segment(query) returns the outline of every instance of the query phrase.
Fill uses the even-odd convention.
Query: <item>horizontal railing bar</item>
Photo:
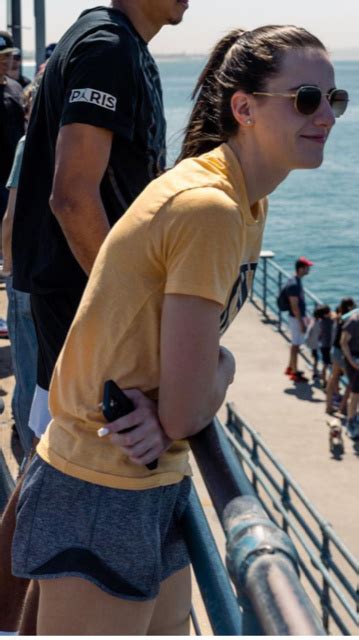
[[[300,486],[291,478],[283,465],[276,460],[257,431],[236,414],[233,403],[227,405],[229,411],[228,418],[230,422],[232,415],[234,418],[234,429],[245,429],[251,437],[254,437],[259,447],[267,456],[274,466],[288,482],[295,493],[303,502],[312,516],[317,520],[321,527],[354,570],[358,570],[358,562],[332,529],[332,525],[321,516],[321,515],[309,501]]]
[[[268,496],[285,519],[288,524],[290,525],[291,529],[296,536],[301,545],[305,550],[313,564],[321,573],[351,618],[356,622],[356,615],[350,604],[346,601],[345,597],[338,589],[338,587],[327,570],[325,566],[320,559],[318,559],[303,541],[301,536],[302,532],[298,528],[289,518],[287,512],[279,501],[274,497],[269,495],[266,484],[264,482],[261,477],[257,476],[257,480],[261,485]],[[247,454],[247,452],[242,451],[238,442],[226,426],[222,426],[240,456],[244,458],[246,462],[253,472],[255,471],[255,466],[251,459]]]

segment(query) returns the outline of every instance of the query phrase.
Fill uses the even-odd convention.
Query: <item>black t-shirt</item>
[[[165,169],[165,126],[161,86],[157,67],[144,41],[123,13],[117,10],[100,7],[84,12],[59,42],[47,65],[34,105],[26,140],[15,213],[13,237],[14,287],[18,289],[40,294],[58,290],[78,290],[85,287],[87,277],[72,254],[48,203],[53,181],[56,140],[60,126],[74,123],[83,123],[111,130],[114,134],[109,163],[101,184],[101,196],[111,227],[150,181]]]
[[[304,291],[301,280],[298,276],[294,276],[288,280],[286,285],[286,289],[288,297],[298,297],[298,302],[299,310],[302,318],[305,317],[306,313],[305,296]],[[293,317],[295,316],[289,308],[289,315]]]
[[[5,185],[8,179],[11,170],[17,143],[24,133],[24,113],[22,105],[22,88],[20,84],[11,78],[6,78],[6,84],[0,84],[0,183]]]

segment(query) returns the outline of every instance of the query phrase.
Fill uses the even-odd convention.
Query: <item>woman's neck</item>
[[[227,142],[240,164],[244,177],[250,206],[253,206],[257,201],[273,192],[276,188],[287,176],[289,171],[283,169],[275,166],[272,158],[266,157],[264,153],[261,153],[261,149],[254,148],[250,140],[246,139],[242,141],[237,137],[233,137]]]

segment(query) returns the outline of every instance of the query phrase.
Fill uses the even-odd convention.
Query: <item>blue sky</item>
[[[236,0],[190,0],[190,9],[186,12],[183,24],[176,27],[165,27],[162,31],[151,43],[152,50],[157,53],[206,53],[223,33],[236,26],[250,28],[271,23],[282,24],[289,23],[306,27],[322,39],[330,50],[353,48],[359,49],[359,0],[347,0],[334,1],[326,0],[302,0],[295,2],[288,0],[252,0],[246,3]],[[109,3],[98,0],[47,0],[46,6],[47,14],[47,42],[56,41],[64,31],[76,18],[83,9]],[[23,49],[31,49],[33,45],[33,0],[22,0],[23,24],[26,27],[23,32]],[[5,0],[0,0],[0,24],[3,29],[6,24]]]

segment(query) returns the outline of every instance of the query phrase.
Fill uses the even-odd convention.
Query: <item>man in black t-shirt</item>
[[[303,256],[295,262],[295,275],[286,282],[285,288],[289,304],[289,314],[288,323],[291,333],[291,345],[289,363],[285,373],[295,382],[306,382],[307,378],[297,368],[297,362],[300,345],[304,343],[306,328],[306,309],[304,289],[302,283],[302,278],[308,274],[314,263]]]
[[[111,8],[99,7],[85,11],[59,42],[47,65],[35,103],[27,135],[15,213],[13,236],[14,284],[15,289],[30,292],[32,308],[39,342],[38,384],[36,389],[30,424],[38,436],[48,421],[47,392],[53,368],[76,310],[97,252],[110,228],[151,180],[165,169],[165,125],[160,81],[156,65],[147,48],[147,42],[166,24],[179,24],[188,5],[182,0],[141,0],[131,3],[126,0],[113,0]]]

